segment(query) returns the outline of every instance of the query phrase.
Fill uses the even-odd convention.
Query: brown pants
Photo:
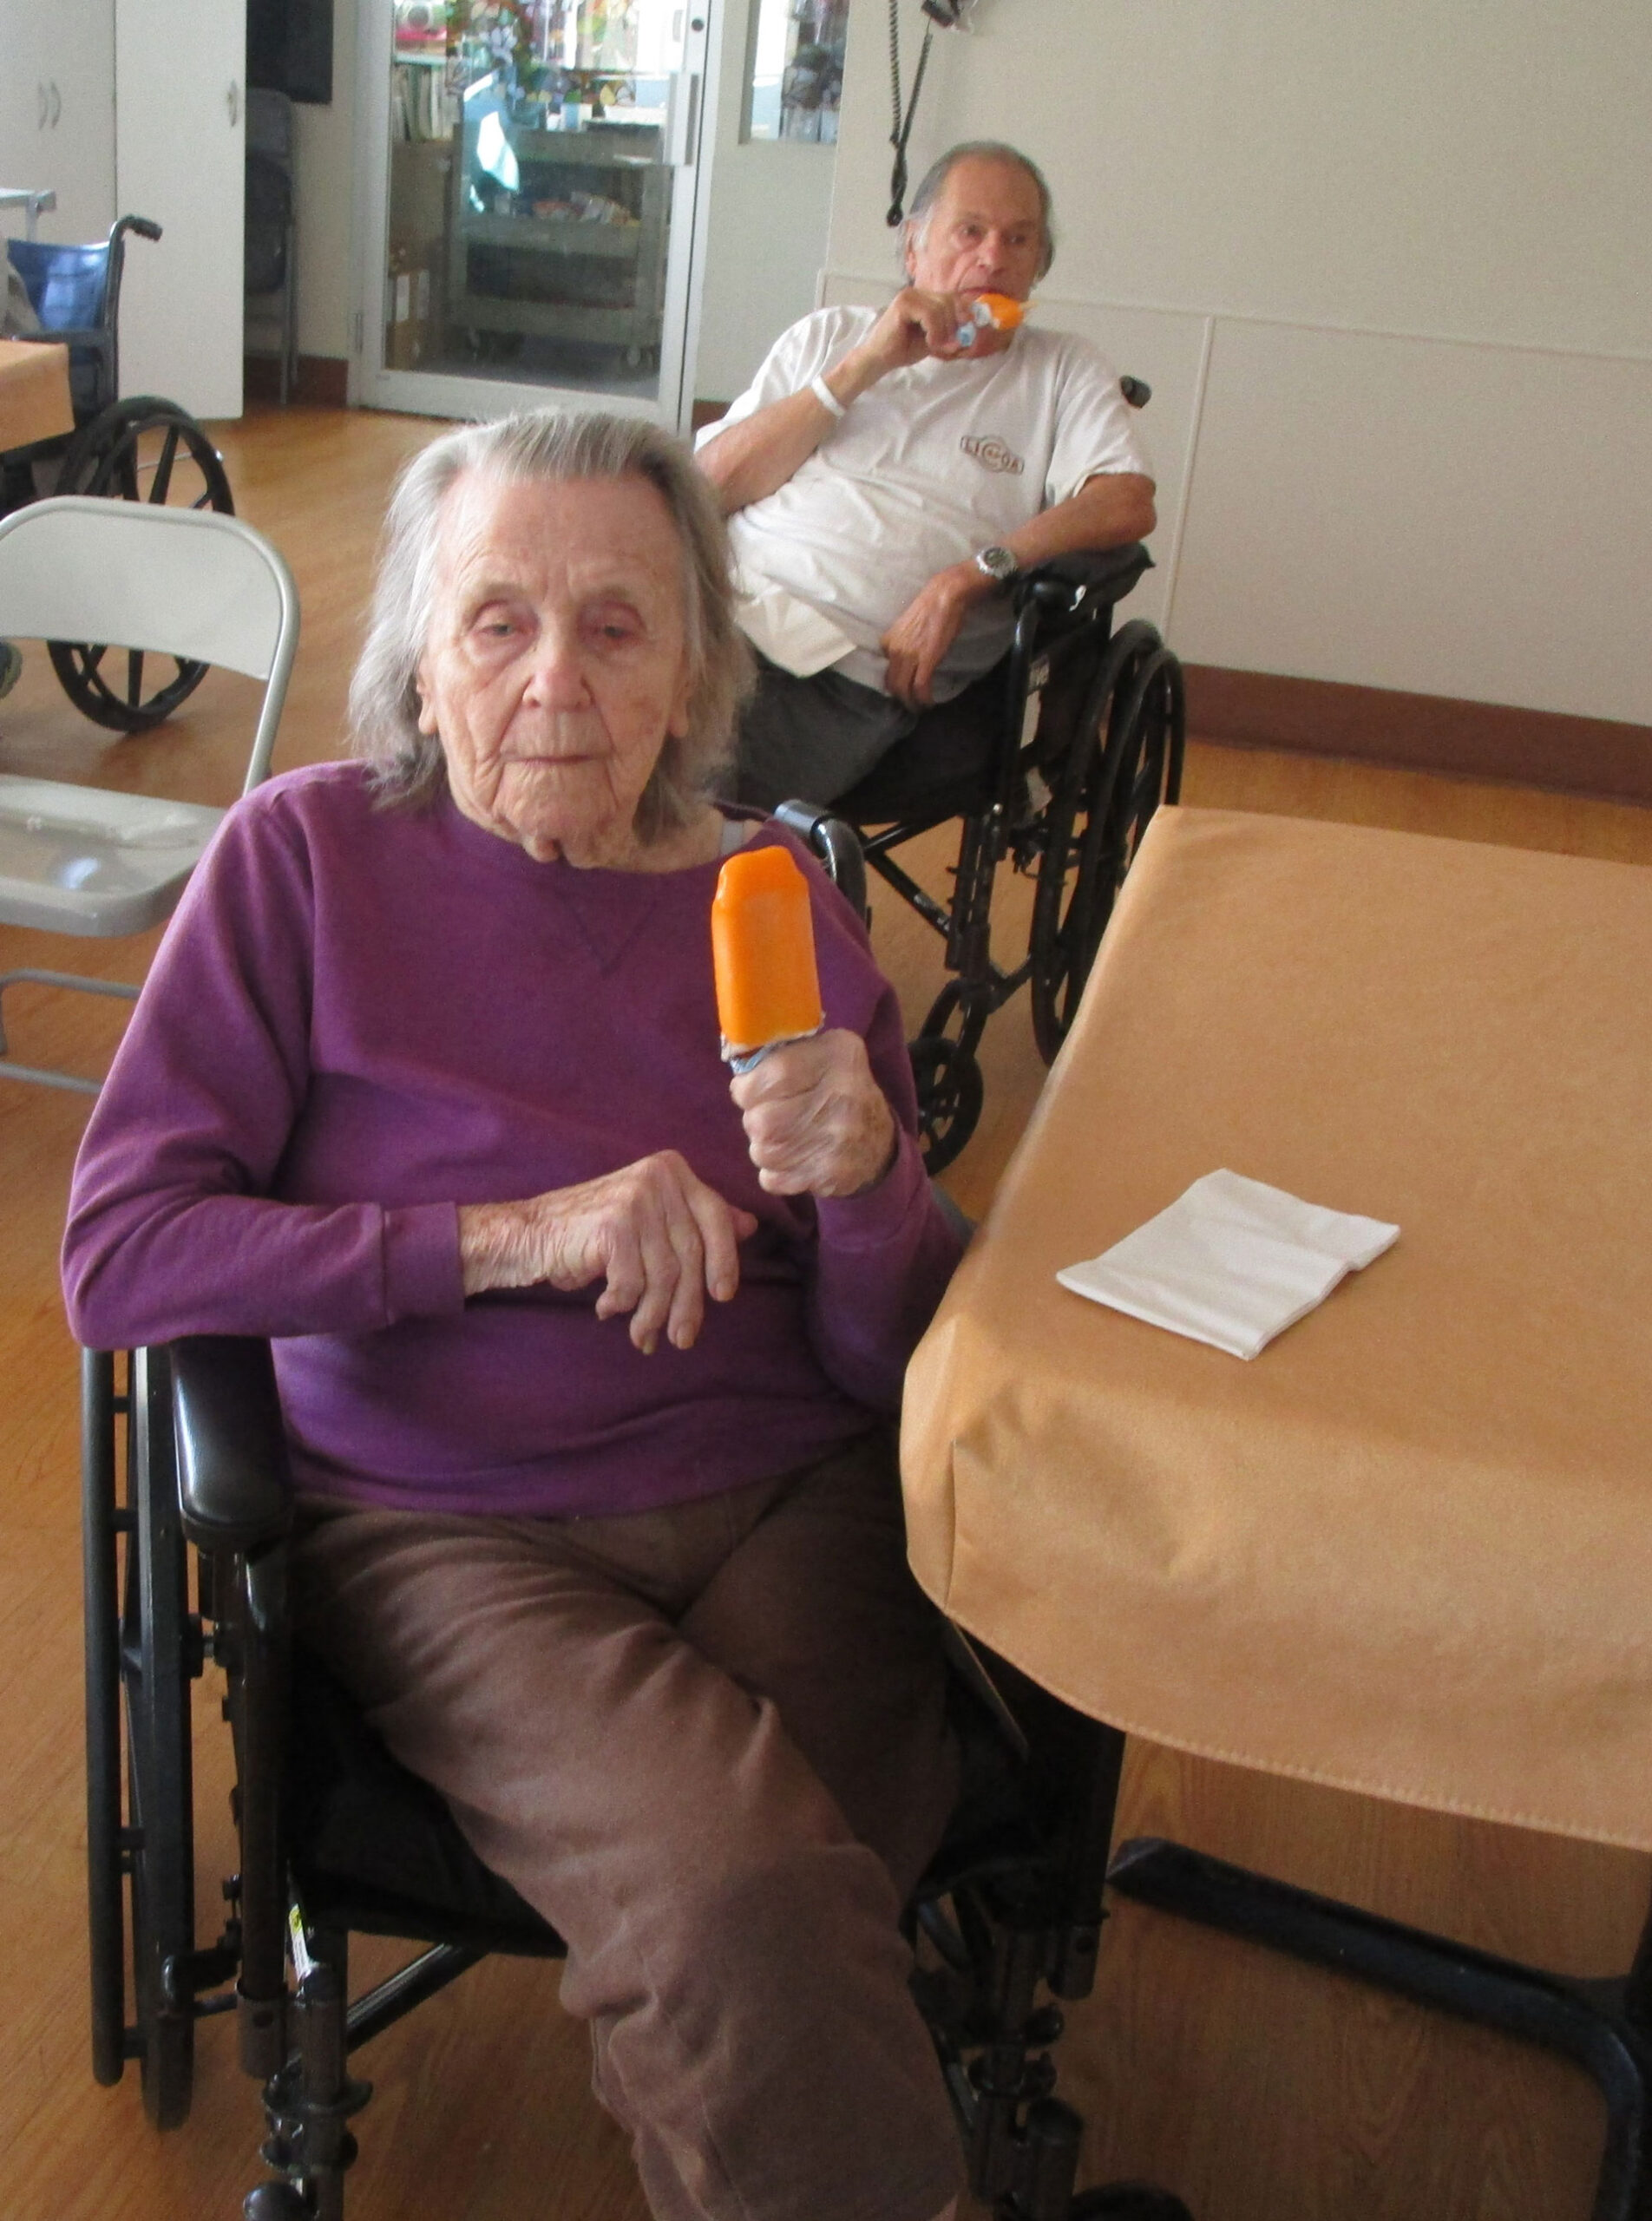
[[[939,1838],[954,1787],[936,1621],[908,1576],[892,1444],[879,1432],[781,1478],[660,1512],[564,1521],[454,1517],[311,1504],[294,1553],[295,1611],[301,1635],[353,1691],[394,1755],[442,1792],[475,1851],[554,1924],[569,1945],[561,1996],[593,2028],[597,2093],[632,2137],[643,2185],[660,2221],[929,2221],[960,2185],[956,2138],[929,2040],[908,1995],[899,1909]]]

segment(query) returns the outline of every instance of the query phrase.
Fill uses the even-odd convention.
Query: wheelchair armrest
[[[244,1552],[279,1539],[292,1527],[293,1493],[269,1343],[264,1340],[225,1336],[193,1336],[172,1344],[173,1392],[180,1494],[186,1531],[198,1548]]]
[[[772,815],[809,848],[863,923],[870,918],[867,901],[865,863],[858,835],[845,820],[806,801],[793,799],[778,803]]]
[[[1054,612],[1075,611],[1082,602],[1117,603],[1130,593],[1153,562],[1146,547],[1139,542],[1101,551],[1080,551],[1055,558],[1021,574],[1014,583],[1014,605],[1018,614],[1030,604]]]

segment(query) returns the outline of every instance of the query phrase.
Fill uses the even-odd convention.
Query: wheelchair
[[[49,494],[94,495],[234,513],[233,499],[223,462],[200,423],[174,403],[150,396],[119,400],[118,316],[127,234],[159,241],[161,227],[141,217],[122,216],[103,242],[60,246],[30,239],[7,239],[5,255],[23,286],[40,330],[25,337],[68,344],[74,432],[0,453],[0,516]],[[168,717],[199,685],[209,666],[192,660],[127,653],[118,678],[105,671],[102,645],[49,642],[51,665],[70,701],[93,722],[124,735],[146,731]]]
[[[127,1355],[88,1351],[82,1357],[88,1884],[94,2074],[108,2085],[136,2060],[146,2114],[157,2129],[178,2128],[189,2113],[197,2022],[233,2014],[243,2069],[262,2081],[269,2176],[245,2200],[246,2221],[343,2221],[345,2174],[357,2151],[350,2123],[371,2094],[352,2069],[353,2053],[491,1952],[560,1957],[556,1933],[470,1851],[438,1796],[392,1760],[334,1681],[291,1641],[284,1588],[292,1501],[268,1343],[200,1336]],[[1123,1735],[1081,1717],[960,1639],[954,1710],[964,1753],[963,1792],[946,1838],[905,1916],[916,1963],[912,1982],[965,2141],[971,2190],[1003,2221],[1192,2221],[1179,2198],[1143,2183],[1074,2191],[1082,2120],[1054,2092],[1062,2001],[1085,1997],[1093,1985]],[[200,1945],[193,1896],[191,1690],[209,1657],[226,1672],[237,1779],[232,1798],[240,1862],[224,1886],[230,1915],[214,1943]],[[393,1975],[353,2002],[347,1995],[350,1933],[397,1937],[424,1947]]]
[[[1056,559],[1014,581],[1013,645],[1000,664],[951,701],[923,713],[913,732],[830,808],[858,832],[867,863],[943,940],[947,980],[911,1043],[926,1163],[932,1175],[953,1162],[971,1137],[983,1107],[983,1082],[975,1053],[988,1017],[1026,984],[1038,1050],[1051,1063],[1073,1019],[1118,890],[1156,809],[1179,797],[1186,735],[1181,665],[1151,625],[1137,619],[1114,631],[1114,611],[1151,565],[1146,548],[1137,546]],[[1008,971],[991,953],[991,910],[998,866],[1006,858],[1035,884],[1027,956]],[[950,900],[939,901],[895,861],[894,851],[955,816],[962,821]],[[1122,381],[1132,406],[1144,406],[1150,389],[1135,379]]]

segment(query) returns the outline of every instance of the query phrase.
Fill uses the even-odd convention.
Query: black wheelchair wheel
[[[64,454],[56,491],[233,514],[233,498],[221,459],[200,425],[182,409],[163,399],[141,396],[112,404],[79,429]],[[148,730],[171,714],[199,685],[208,666],[202,663],[137,651],[113,651],[96,644],[49,642],[50,662],[71,701],[94,723],[126,734]]]
[[[985,1025],[984,1015],[965,1006],[955,984],[948,984],[933,1005],[918,1035],[908,1045],[917,1095],[921,1145],[926,1170],[933,1177],[955,1160],[974,1132],[984,1103],[984,1083],[974,1052]]]
[[[1151,626],[1139,620],[1120,630],[1096,679],[1048,805],[1031,933],[1031,994],[1035,1039],[1045,1063],[1052,1062],[1071,1027],[1117,896],[1143,835],[1162,799],[1174,799],[1180,785],[1183,720],[1181,668]]]
[[[118,1597],[118,1525],[121,1517],[116,1508],[115,1359],[109,1352],[85,1351],[82,1355],[82,1518],[87,1777],[87,1831],[93,2071],[98,2082],[107,2086],[120,2080],[124,2065],[125,1992],[121,1708],[121,1615]]]
[[[179,1511],[167,1370],[162,1356],[141,1351],[133,1359],[129,1388],[128,1531],[121,1626],[121,1669],[126,1700],[128,1824],[125,1834],[136,2026],[131,2045],[139,2058],[144,2109],[157,2129],[177,2127],[188,2114],[193,2081],[194,2016],[188,1956],[194,1949],[193,1804],[189,1684],[200,1667],[200,1624],[188,1609],[187,1549]]]

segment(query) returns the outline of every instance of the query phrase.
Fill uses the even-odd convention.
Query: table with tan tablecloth
[[[1411,1803],[1652,1850],[1652,870],[1311,822],[1180,809],[1159,813],[1124,889],[1078,1019],[985,1225],[911,1366],[902,1437],[913,1562],[924,1587],[957,1621],[1076,1707],[1124,1729],[1203,1755]],[[1399,1244],[1249,1362],[1111,1312],[1056,1285],[1057,1268],[1100,1252],[1219,1166],[1401,1228]]]
[[[0,340],[0,453],[74,430],[69,378],[69,350],[65,344],[33,341]]]

